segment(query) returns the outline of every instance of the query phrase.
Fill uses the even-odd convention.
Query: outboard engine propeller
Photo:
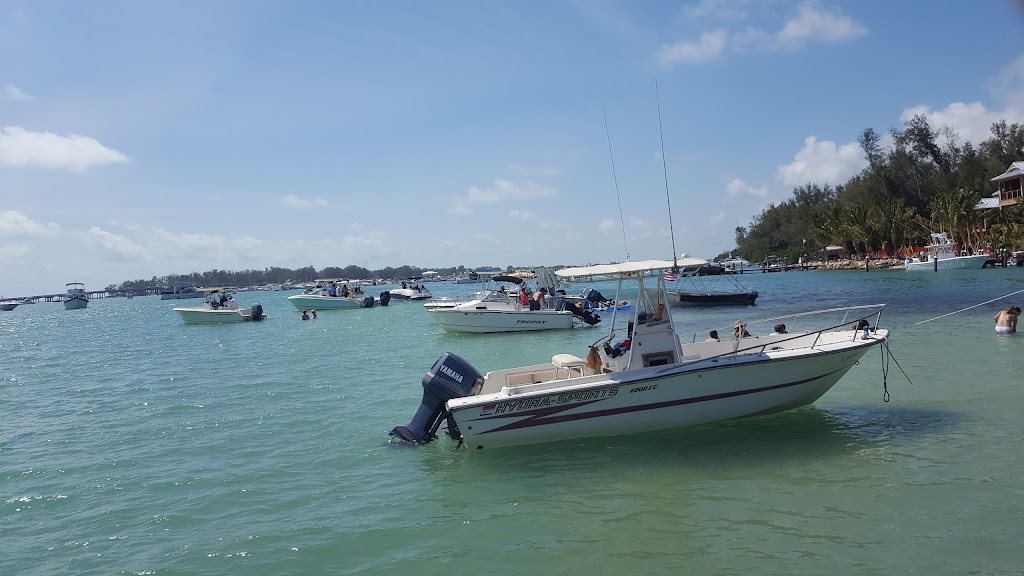
[[[407,442],[428,442],[436,438],[436,432],[445,417],[448,421],[448,433],[452,438],[461,439],[461,434],[456,423],[444,406],[449,399],[474,395],[478,393],[483,384],[483,376],[461,357],[447,351],[432,367],[421,380],[424,390],[421,405],[408,426],[396,426],[389,434]]]
[[[252,305],[251,310],[251,317],[252,321],[260,321],[264,319],[263,308],[261,304],[257,303]]]
[[[390,300],[391,296],[390,291],[382,291],[379,296],[379,306],[387,306]]]
[[[363,300],[363,307],[366,308],[372,308],[374,304],[374,298],[371,296],[366,296]]]

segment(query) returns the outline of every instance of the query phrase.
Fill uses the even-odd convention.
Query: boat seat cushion
[[[558,368],[581,368],[585,366],[585,360],[570,354],[557,354],[552,357],[552,364]]]

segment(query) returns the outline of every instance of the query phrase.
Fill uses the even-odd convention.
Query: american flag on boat
[[[676,281],[678,278],[678,274],[672,273],[671,270],[667,269],[663,271],[665,272],[664,277],[665,281],[671,282],[672,281]]]

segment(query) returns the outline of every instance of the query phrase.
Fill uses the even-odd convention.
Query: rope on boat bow
[[[881,351],[882,359],[883,387],[883,401],[887,403],[890,398],[887,386],[887,378],[889,370],[889,363],[890,359],[896,364],[899,369],[911,384],[913,385],[912,381],[894,356],[889,346],[888,339],[882,343]]]

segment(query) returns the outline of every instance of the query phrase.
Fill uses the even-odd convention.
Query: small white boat
[[[18,306],[23,303],[22,301],[8,300],[0,300],[0,311],[9,311],[14,310]]]
[[[731,257],[729,258],[718,262],[718,264],[724,268],[726,274],[759,271],[759,267],[756,265],[741,257]]]
[[[905,262],[906,271],[931,271],[955,269],[978,269],[983,268],[989,256],[984,254],[957,256],[952,243],[947,234],[943,233],[931,233],[931,242],[928,247],[928,253],[919,257],[907,258]]]
[[[637,296],[625,340],[613,346],[615,328],[580,357],[565,353],[554,353],[551,362],[479,373],[467,361],[448,351],[437,361],[422,380],[424,392],[421,405],[409,425],[396,427],[389,433],[399,440],[416,443],[434,440],[441,425],[447,421],[447,434],[469,449],[531,444],[582,437],[612,436],[696,425],[745,416],[781,411],[811,404],[838,382],[869,350],[887,341],[889,332],[876,326],[884,305],[847,307],[817,313],[833,315],[831,324],[819,329],[751,337],[740,324],[740,335],[733,340],[681,343],[668,308],[661,270],[672,265],[665,261],[644,261],[559,270],[559,276],[617,275],[619,279],[618,302],[623,281],[637,282]],[[850,331],[849,322],[875,317],[875,328]],[[645,271],[659,271],[655,290],[644,290]],[[791,328],[819,317],[804,313],[791,321]]]
[[[161,300],[204,298],[204,292],[197,289],[194,283],[189,281],[175,281],[172,286],[172,289],[161,293]]]
[[[65,309],[82,309],[86,308],[89,302],[89,298],[84,289],[84,284],[76,282],[66,284],[67,291],[67,295],[64,301]]]
[[[389,291],[392,298],[404,300],[426,300],[432,298],[432,293],[425,287],[421,284],[414,284],[409,282],[403,281],[399,287]]]
[[[349,289],[347,283],[343,283],[339,286],[337,282],[328,280],[319,282],[316,287],[307,289],[304,293],[290,296],[286,299],[298,310],[330,310],[368,308],[374,306],[374,297],[364,294],[359,286]],[[382,300],[381,305],[386,305]]]
[[[206,298],[202,306],[196,307],[181,307],[172,309],[179,314],[185,323],[235,323],[247,321],[261,321],[267,319],[260,304],[255,304],[248,308],[239,308],[232,295],[218,289],[201,291],[206,293]]]

